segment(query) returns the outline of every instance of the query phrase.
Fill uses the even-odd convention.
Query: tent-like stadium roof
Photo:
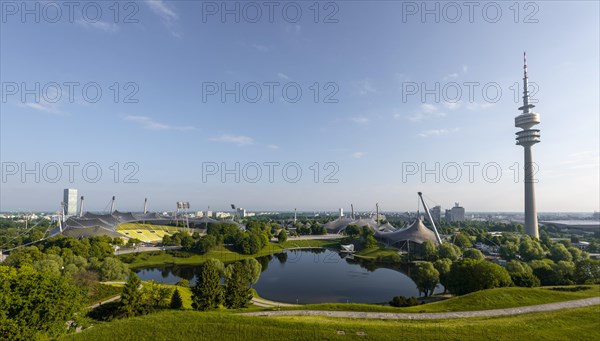
[[[356,225],[360,227],[368,226],[375,233],[375,237],[392,244],[402,241],[411,241],[420,244],[427,240],[431,241],[438,245],[438,243],[434,232],[425,226],[420,218],[416,219],[410,226],[401,229],[397,229],[389,223],[379,225],[373,218],[362,218],[357,220],[353,220],[349,218],[341,217],[324,225],[329,233],[339,233],[346,229],[350,225]]]
[[[87,212],[81,217],[69,217],[63,224],[63,234],[75,236],[93,236],[100,235],[121,236],[116,230],[117,225],[125,223],[142,221],[146,223],[157,224],[162,224],[174,221],[173,217],[165,217],[157,213],[150,213],[140,214],[129,212],[123,212],[115,211],[111,214],[100,214]],[[188,221],[197,224],[210,224],[227,223],[234,224],[241,229],[246,229],[243,224],[233,221],[221,221],[206,217],[201,218],[192,218]],[[57,228],[51,232],[51,235],[59,234],[60,230]]]
[[[428,240],[432,242],[437,245],[438,243],[434,232],[426,227],[425,226],[420,218],[417,218],[411,225],[403,229],[398,230],[391,232],[385,232],[375,231],[375,237],[386,241],[392,244],[403,241],[411,241],[420,244]]]

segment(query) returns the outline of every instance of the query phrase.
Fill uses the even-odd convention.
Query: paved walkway
[[[253,297],[251,301],[251,303],[257,306],[267,308],[289,307],[296,307],[300,305],[284,303],[272,301],[261,298]]]
[[[539,305],[489,310],[452,312],[430,313],[393,313],[371,312],[331,311],[297,310],[270,311],[264,312],[245,313],[242,315],[257,316],[318,316],[371,319],[413,319],[417,320],[426,319],[446,319],[495,316],[507,316],[538,312],[545,312],[571,308],[585,307],[600,304],[600,296],[591,298]]]
[[[150,247],[142,246],[141,247],[131,248],[121,248],[117,250],[113,251],[115,255],[119,255],[131,253],[148,252],[157,251],[174,250],[178,250],[182,248],[182,246],[165,246],[157,247],[159,246],[154,247],[154,246]]]

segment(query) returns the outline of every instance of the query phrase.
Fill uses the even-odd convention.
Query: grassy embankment
[[[470,311],[496,309],[526,306],[543,304],[587,298],[600,296],[600,285],[589,285],[590,289],[573,292],[551,290],[552,287],[530,288],[510,287],[485,290],[476,292],[461,296],[454,297],[441,301],[416,306],[399,308],[387,306],[364,304],[338,304],[332,303],[322,304],[304,305],[300,307],[282,307],[281,310],[295,310],[299,309],[312,310],[341,311],[362,311],[407,313],[440,312]]]
[[[207,312],[185,311],[165,311],[149,315],[106,323],[100,323],[81,333],[64,337],[65,340],[220,340],[308,340],[358,339],[377,340],[472,339],[517,340],[521,339],[578,340],[587,340],[600,339],[600,331],[597,327],[600,322],[600,306],[590,307],[506,317],[483,317],[464,319],[426,320],[375,320],[301,316],[273,317],[260,317],[242,316],[225,311]]]
[[[186,254],[186,257],[177,257],[164,251],[150,252],[135,254],[127,254],[118,256],[120,259],[129,263],[130,268],[134,268],[165,265],[191,265],[200,264],[211,258],[215,258],[227,263],[249,258],[253,258],[278,253],[288,249],[303,248],[322,248],[324,247],[339,248],[339,240],[290,240],[283,243],[270,243],[256,254],[250,255],[244,255],[231,250],[224,246],[218,246],[204,255],[200,255],[192,253]]]

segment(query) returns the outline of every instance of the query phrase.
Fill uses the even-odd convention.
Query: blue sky
[[[189,201],[194,209],[226,209],[231,202],[251,210],[334,210],[338,207],[372,210],[377,201],[383,210],[416,210],[416,191],[422,191],[435,203],[447,209],[458,201],[469,211],[521,211],[523,206],[522,172],[515,182],[515,172],[522,166],[523,150],[514,143],[514,117],[519,114],[520,99],[523,50],[527,50],[530,81],[538,84],[536,111],[541,114],[542,142],[534,147],[534,158],[539,167],[536,191],[538,211],[599,211],[599,4],[594,1],[543,1],[519,4],[518,16],[512,3],[477,3],[470,23],[467,4],[458,1],[463,15],[451,24],[457,10],[445,2],[428,2],[429,9],[439,6],[439,23],[433,14],[421,18],[421,2],[365,1],[320,2],[317,24],[313,2],[279,3],[270,22],[265,2],[256,2],[263,14],[254,24],[255,8],[245,2],[226,1],[229,10],[240,5],[240,18],[206,12],[224,2],[162,1],[120,3],[118,17],[112,2],[78,2],[71,21],[64,3],[40,2],[39,24],[33,15],[21,16],[21,2],[2,2],[0,65],[2,86],[0,146],[3,173],[0,210],[57,210],[64,187],[78,188],[90,210],[103,210],[112,195],[118,196],[117,209],[140,210],[146,196],[151,210],[172,210],[176,201]],[[232,170],[239,162],[239,183],[231,173],[221,180],[222,164]],[[232,90],[240,83],[239,104],[232,93],[221,99],[222,85]],[[103,175],[97,182],[86,181],[81,169],[87,164],[89,181],[98,167]],[[303,171],[297,182],[288,182],[281,172],[286,164],[288,180],[296,178],[296,167]],[[70,184],[66,162],[78,163]],[[34,89],[39,82],[40,101],[23,89]],[[278,163],[271,182],[266,164]],[[424,87],[433,90],[439,83],[439,92],[421,97]],[[76,82],[71,102],[68,97],[69,82]],[[40,181],[23,171],[23,166],[40,175]],[[265,82],[275,85],[271,102]],[[263,176],[253,184],[257,164]],[[472,182],[468,175],[468,164],[474,165]],[[52,24],[59,6],[63,15]],[[97,87],[103,96],[93,103]],[[472,101],[467,84],[474,84]],[[103,13],[94,20],[97,5]],[[440,176],[424,174],[423,167]],[[294,102],[298,87],[303,95]],[[503,11],[494,23],[495,10]],[[303,12],[295,21],[295,8]],[[87,83],[88,97],[81,93]],[[63,174],[56,176],[56,164]]]

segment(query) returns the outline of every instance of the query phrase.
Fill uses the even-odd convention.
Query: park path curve
[[[502,316],[507,316],[539,312],[545,312],[571,308],[585,307],[600,304],[600,297],[594,297],[583,299],[575,300],[538,305],[490,310],[452,312],[426,313],[395,313],[373,312],[333,311],[297,310],[287,310],[256,312],[241,314],[252,316],[314,316],[337,317],[350,318],[373,319],[405,319],[409,320],[440,319],[466,318],[477,317]]]

